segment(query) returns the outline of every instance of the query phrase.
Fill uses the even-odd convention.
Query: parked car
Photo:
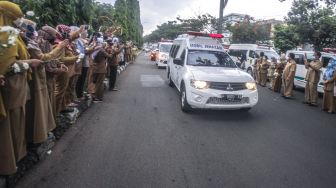
[[[254,44],[231,44],[229,48],[229,53],[231,57],[237,64],[240,68],[244,70],[251,75],[253,74],[253,65],[255,61],[256,55],[256,54],[260,55],[261,52],[264,52],[265,56],[267,56],[269,60],[273,57],[279,61],[280,57],[274,49],[266,46],[262,46]],[[245,59],[241,59],[245,57]]]
[[[314,60],[314,52],[312,51],[295,51],[291,50],[286,52],[286,58],[290,52],[295,54],[295,60],[297,64],[297,67],[294,80],[294,86],[296,87],[305,88],[306,84],[305,78],[307,71],[304,64],[304,57],[306,53],[308,62]],[[323,74],[325,70],[325,68],[328,64],[331,59],[336,59],[336,54],[330,53],[326,53],[322,52],[321,60],[323,64],[323,66],[321,70],[320,80],[318,86],[318,92],[320,93],[324,93]],[[336,93],[336,87],[335,89],[335,95]]]

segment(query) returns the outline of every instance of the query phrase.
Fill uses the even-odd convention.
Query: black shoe
[[[291,97],[283,96],[284,99],[291,99]]]
[[[316,107],[319,105],[315,104],[311,104],[313,103],[309,104],[309,106]]]
[[[303,101],[301,102],[304,104],[311,104],[309,102]]]

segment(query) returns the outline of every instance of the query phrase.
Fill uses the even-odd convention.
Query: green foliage
[[[169,21],[158,26],[157,25],[157,29],[150,34],[144,37],[144,41],[149,42],[156,42],[161,40],[161,38],[168,39],[174,39],[179,35],[187,32],[188,31],[210,31],[209,28],[217,28],[218,23],[217,19],[209,14],[203,14],[205,15],[201,15],[185,19],[178,17],[175,19],[177,20]]]
[[[232,32],[232,43],[250,43],[254,44],[258,42],[259,42],[263,43],[268,41],[271,39],[270,34],[271,28],[271,24],[267,24],[260,22],[253,22],[253,18],[246,18],[243,22],[235,24],[234,26],[230,26],[226,27]]]
[[[123,40],[131,40],[142,46],[143,40],[142,36],[143,34],[143,27],[140,18],[140,8],[138,0],[116,0],[115,5],[114,6],[108,3],[100,3],[94,0],[38,0],[40,1],[32,0],[12,0],[12,2],[19,4],[23,12],[31,11],[35,11],[35,16],[31,18],[34,21],[40,26],[47,24],[53,26],[60,24],[71,25],[92,25],[93,31],[104,31],[113,26],[121,26],[123,29],[123,35],[121,36]]]
[[[325,47],[335,47],[336,43],[336,12],[335,10],[336,0],[323,0],[322,2],[315,0],[294,0],[290,12],[288,13],[287,22],[291,25],[295,26],[294,30],[297,34],[299,38],[299,42],[302,44],[306,43],[313,44],[316,50],[320,50]]]
[[[299,45],[299,37],[297,33],[295,33],[295,26],[293,25],[277,25],[279,26],[275,26],[274,39],[273,37],[275,47],[279,49],[280,51],[284,53],[288,50],[289,50],[293,49]]]

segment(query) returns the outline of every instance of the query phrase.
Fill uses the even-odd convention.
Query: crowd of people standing
[[[254,76],[256,83],[265,88],[267,80],[271,81],[270,82],[270,89],[276,92],[282,92],[282,97],[286,99],[291,99],[293,96],[294,81],[297,65],[295,61],[295,53],[289,53],[287,58],[284,54],[282,54],[279,63],[274,57],[269,63],[267,56],[266,57],[262,51],[259,56],[256,60],[254,64]],[[318,105],[318,85],[320,80],[320,76],[323,75],[324,92],[323,97],[322,110],[326,112],[331,114],[336,112],[336,97],[334,94],[334,89],[336,78],[336,59],[331,59],[322,75],[322,70],[321,53],[315,50],[314,55],[314,60],[310,61],[307,60],[307,56],[305,55],[304,61],[307,72],[305,79],[306,83],[305,92],[305,98],[302,103],[306,104],[310,106],[317,107]]]
[[[104,80],[109,76],[109,91],[117,91],[116,84],[118,66],[133,62],[135,57],[133,53],[135,46],[131,41],[123,43],[118,37],[111,34],[96,32],[89,36],[86,25],[76,26],[58,25],[54,27],[46,25],[37,29],[37,23],[25,18],[19,6],[9,1],[0,1],[0,175],[10,175],[15,173],[17,169],[17,164],[27,153],[27,144],[40,144],[46,141],[49,133],[56,128],[56,117],[64,113],[73,111],[80,101],[92,97],[95,102],[101,102],[104,98]]]

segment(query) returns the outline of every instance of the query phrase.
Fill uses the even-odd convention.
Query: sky
[[[149,34],[156,29],[156,26],[161,24],[170,20],[174,20],[178,15],[182,18],[187,18],[202,14],[208,13],[216,17],[220,16],[219,15],[219,4],[220,0],[139,0],[140,4],[141,14],[141,20],[144,27],[144,35]],[[290,9],[293,0],[287,0],[284,2],[279,2],[279,0],[229,0],[229,1],[224,11],[224,15],[232,13],[236,13],[247,14],[258,19],[269,19],[273,18],[281,20],[285,17]],[[114,4],[114,0],[98,0],[101,2],[111,3]]]

